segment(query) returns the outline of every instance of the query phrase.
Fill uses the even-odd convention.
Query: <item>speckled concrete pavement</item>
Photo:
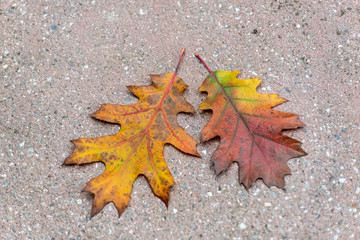
[[[359,89],[360,3],[356,1],[214,1],[210,0],[174,1],[107,1],[103,0],[85,1],[22,1],[2,0],[0,4],[0,231],[1,239],[237,239],[360,239],[360,184],[359,180],[360,98]],[[178,74],[190,87],[184,96],[197,108],[206,95],[196,92],[208,72],[193,55],[196,50],[214,70],[242,70],[241,78],[263,78],[259,93],[276,93],[290,101],[276,108],[299,114],[307,126],[288,135],[303,142],[303,148],[308,152],[308,156],[288,161],[293,174],[286,177],[286,191],[273,187],[269,189],[260,180],[248,191],[238,184],[237,165],[233,164],[227,172],[216,178],[209,160],[219,141],[213,141],[197,146],[202,158],[185,155],[169,145],[165,150],[165,157],[176,182],[170,193],[169,209],[154,195],[143,176],[134,183],[130,204],[119,219],[112,203],[92,219],[88,219],[93,197],[80,191],[90,179],[102,173],[104,167],[100,164],[77,167],[62,167],[62,163],[73,147],[69,140],[81,137],[95,137],[117,132],[119,127],[94,120],[89,117],[103,103],[131,104],[137,101],[124,86],[150,84],[149,73],[173,72],[182,46],[188,49]],[[194,115],[179,115],[179,122],[197,140],[210,115],[199,112]]]

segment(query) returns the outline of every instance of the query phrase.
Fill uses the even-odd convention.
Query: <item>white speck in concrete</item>
[[[346,179],[344,178],[339,178],[339,182],[341,183],[345,183],[346,181]]]
[[[6,64],[4,66],[3,64],[3,69],[5,69],[9,66]]]
[[[264,205],[265,207],[269,207],[273,205],[269,202],[265,202]]]
[[[77,204],[80,205],[82,204],[82,200],[81,199],[77,199]]]
[[[142,8],[141,10],[140,8],[139,13],[141,15],[145,15],[145,13]]]
[[[26,142],[22,142],[22,144],[21,142],[19,146],[21,147],[24,147],[25,143]]]
[[[208,153],[206,152],[208,151],[204,150],[201,152],[205,155]]]
[[[213,193],[212,195],[212,192],[207,192],[207,196],[212,197]]]
[[[253,195],[256,196],[260,193],[261,190],[260,189],[256,189]]]
[[[240,223],[239,226],[240,230],[245,230],[247,227],[247,225],[243,223]]]
[[[356,194],[359,194],[360,192],[360,188],[359,186],[356,190]]]
[[[173,211],[174,215],[175,214],[179,211],[178,210],[174,208]]]

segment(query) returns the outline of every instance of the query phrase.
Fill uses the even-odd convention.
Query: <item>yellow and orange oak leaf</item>
[[[97,162],[103,162],[106,166],[104,173],[88,182],[83,191],[93,193],[94,199],[91,213],[91,217],[100,212],[107,203],[114,202],[120,216],[128,204],[133,183],[139,175],[144,175],[148,181],[155,195],[159,197],[167,206],[169,198],[169,187],[174,185],[174,180],[164,159],[163,150],[165,144],[171,144],[183,152],[198,156],[196,148],[196,141],[190,136],[185,131],[177,122],[177,114],[181,112],[194,113],[193,107],[183,98],[183,91],[188,87],[181,78],[176,77],[179,64],[175,72],[159,75],[150,75],[153,83],[148,86],[129,86],[128,89],[139,98],[139,103],[132,105],[103,104],[98,111],[91,115],[94,118],[107,122],[121,125],[120,131],[113,135],[96,138],[83,138],[71,141],[76,147],[64,162],[65,165],[75,164],[79,165]],[[181,56],[185,53],[183,48]]]
[[[210,72],[209,76],[205,79],[199,90],[209,93],[204,102],[200,105],[200,109],[205,110],[212,110],[213,114],[209,122],[204,128],[201,133],[202,141],[206,141],[218,136],[220,137],[220,144],[210,160],[213,162],[216,175],[228,168],[232,162],[237,162],[239,167],[239,182],[248,188],[258,179],[262,179],[267,186],[276,186],[283,189],[285,184],[284,176],[292,173],[286,162],[290,159],[306,155],[307,154],[302,150],[300,142],[282,134],[282,130],[299,128],[305,126],[299,119],[298,115],[274,110],[272,108],[286,101],[288,101],[275,94],[260,94],[255,90],[262,80],[256,79],[237,79],[236,77],[240,71],[218,71],[212,72],[202,59],[196,54]]]

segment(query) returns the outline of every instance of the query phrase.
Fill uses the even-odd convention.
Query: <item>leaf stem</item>
[[[197,53],[193,54],[201,61],[213,77],[215,79],[223,93],[234,109],[238,114],[239,115],[241,119],[243,119],[239,112],[238,111],[236,107],[229,96],[226,92],[224,88],[221,84],[220,82],[213,72],[204,61]]]
[[[176,75],[180,65],[183,54],[184,56],[185,48],[182,48],[181,54],[176,68],[174,73],[170,81],[169,85],[165,91],[165,92],[161,99],[159,104],[158,105],[155,109],[154,113],[151,118],[147,126],[143,132],[143,135],[145,135],[148,131],[154,119],[161,108],[163,104],[165,99],[169,93],[176,77]]]
[[[185,52],[185,48],[182,48],[180,57],[176,68],[174,74],[174,75],[173,77],[174,79],[177,74],[181,61],[182,58]]]
[[[248,131],[250,135],[254,138],[254,134],[253,133],[246,123],[245,119],[244,118],[240,112],[238,110],[228,94],[227,93],[216,76],[213,72],[204,61],[197,53],[193,54],[201,61],[213,77],[215,79],[219,86],[226,98],[228,102],[230,102],[231,105],[238,116],[242,121],[244,125]]]
[[[236,108],[232,102],[230,98],[223,87],[220,83],[220,82],[213,72],[204,61],[197,53],[193,54],[201,61],[213,77],[215,79],[219,86],[222,91],[226,97],[227,99],[231,104],[234,108],[235,111],[236,109]]]

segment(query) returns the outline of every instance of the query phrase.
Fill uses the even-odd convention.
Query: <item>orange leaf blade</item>
[[[138,103],[128,106],[124,105],[106,104],[102,105],[100,109],[91,116],[97,119],[121,125],[121,129],[117,134],[91,139],[79,139],[72,141],[76,147],[63,164],[80,164],[91,163],[100,161],[104,163],[106,167],[104,173],[88,182],[83,191],[95,194],[91,216],[93,216],[102,210],[104,206],[110,202],[114,203],[120,216],[128,204],[133,183],[139,175],[145,175],[155,195],[159,197],[167,206],[169,198],[169,188],[174,184],[174,180],[168,168],[163,155],[164,144],[169,143],[183,152],[199,156],[196,149],[196,141],[190,136],[178,125],[176,116],[180,112],[194,112],[193,107],[183,98],[183,92],[187,87],[181,78],[176,76],[176,72],[160,75],[151,75],[152,84],[148,86],[132,86],[128,88],[140,99]]]

